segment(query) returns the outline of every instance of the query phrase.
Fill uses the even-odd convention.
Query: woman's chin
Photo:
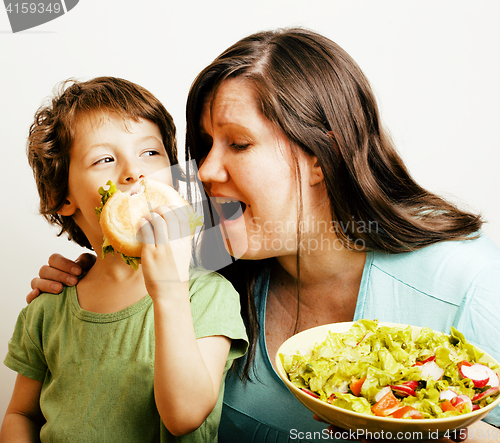
[[[229,228],[222,222],[220,226],[224,245],[228,253],[235,259],[246,258],[245,255],[247,254],[249,247],[246,230],[237,229],[237,230]]]

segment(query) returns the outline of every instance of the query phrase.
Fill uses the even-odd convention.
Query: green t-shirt
[[[61,295],[42,294],[20,313],[4,364],[21,375],[43,382],[40,400],[40,406],[46,420],[40,435],[42,442],[215,442],[221,412],[224,382],[221,386],[217,405],[202,425],[194,432],[182,437],[173,437],[162,423],[155,404],[153,387],[154,363],[154,320],[152,299],[147,295],[137,303],[119,312],[108,314],[91,313],[80,308],[75,287],[66,288]],[[190,296],[193,321],[197,338],[219,335],[230,337],[232,344],[225,370],[231,366],[232,361],[245,353],[247,345],[246,331],[240,314],[239,296],[230,283],[218,274],[192,271],[190,285]],[[190,383],[183,379],[183,367],[178,368],[178,383]]]

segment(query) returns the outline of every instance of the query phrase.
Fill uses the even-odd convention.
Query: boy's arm
[[[39,436],[41,427],[44,421],[39,404],[40,394],[42,386],[42,382],[18,374],[15,385],[13,394],[5,415],[0,433],[0,443],[11,443],[40,442]]]
[[[155,316],[155,358],[154,387],[156,404],[163,422],[169,431],[175,435],[183,435],[193,431],[199,427],[211,412],[216,404],[227,358],[231,344],[231,339],[223,336],[215,336],[196,339],[192,319],[188,296],[187,303],[183,301],[167,303],[156,302],[154,306]]]
[[[144,243],[141,260],[145,284],[154,304],[155,338],[155,357],[154,388],[157,407],[164,424],[171,433],[178,436],[192,432],[200,426],[213,409],[217,401],[219,390],[231,344],[231,340],[226,337],[218,336],[196,339],[191,311],[189,288],[189,266],[191,255],[191,240],[188,216],[181,210],[174,211],[164,206],[152,212],[148,222],[141,229],[141,235]]]

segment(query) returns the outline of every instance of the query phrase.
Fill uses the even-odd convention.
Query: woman
[[[368,82],[355,62],[337,45],[321,35],[301,29],[257,33],[234,44],[203,70],[192,85],[187,104],[187,160],[195,160],[199,168],[198,175],[216,210],[204,219],[221,227],[221,239],[232,256],[242,258],[219,271],[232,281],[242,298],[248,333],[252,345],[238,372],[234,371],[227,381],[219,440],[225,442],[282,442],[292,438],[292,430],[308,432],[325,428],[290,395],[275,373],[272,361],[279,344],[295,333],[321,324],[369,318],[425,326],[448,332],[453,325],[470,340],[499,359],[500,354],[488,344],[499,341],[499,309],[495,291],[500,278],[500,250],[480,233],[481,217],[462,211],[419,186],[410,176],[380,124],[377,106]],[[56,255],[40,272],[41,279],[33,280],[34,296],[39,289],[46,290],[50,280],[65,281],[71,262]],[[212,242],[203,242],[199,259],[209,268],[216,245]],[[500,426],[500,411],[493,411],[486,419]]]

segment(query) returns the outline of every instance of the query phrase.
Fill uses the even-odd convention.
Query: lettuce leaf
[[[202,226],[203,224],[203,218],[197,213],[193,211],[194,212],[190,214],[189,218],[190,230],[193,235],[195,231],[198,226]]]
[[[109,180],[106,184],[107,187],[108,185],[108,189],[103,189],[105,188],[101,186],[98,191],[101,196],[101,204],[100,206],[95,208],[95,211],[98,218],[98,220],[100,220],[100,216],[102,212],[102,210],[104,206],[110,197],[117,192],[119,191],[113,181]]]

